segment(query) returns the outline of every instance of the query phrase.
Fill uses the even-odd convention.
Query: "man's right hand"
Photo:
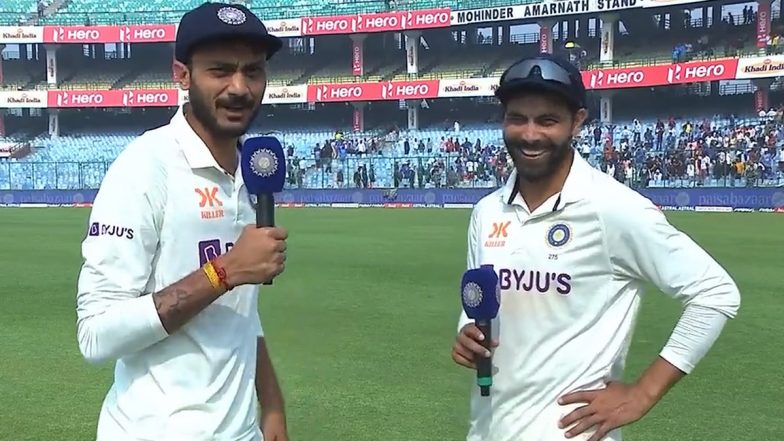
[[[458,364],[467,368],[476,369],[476,360],[482,357],[490,357],[491,354],[489,350],[485,349],[482,343],[485,337],[474,323],[469,323],[462,328],[457,337],[452,350],[452,359]],[[490,346],[494,348],[498,346],[498,340],[493,339]]]
[[[232,287],[250,284],[260,284],[270,281],[285,270],[287,232],[284,228],[272,227],[258,228],[252,224],[244,228],[239,238],[229,252],[219,258],[218,263],[223,266],[227,274],[227,283]]]

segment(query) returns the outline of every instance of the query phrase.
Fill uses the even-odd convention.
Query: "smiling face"
[[[571,158],[570,154],[572,139],[578,132],[587,115],[586,109],[573,110],[563,98],[556,94],[544,92],[527,92],[509,99],[506,103],[504,111],[503,134],[505,144],[521,179],[531,182],[539,181],[550,177]]]
[[[235,138],[244,134],[259,111],[267,84],[266,63],[266,51],[246,40],[225,40],[201,45],[193,52],[187,65],[175,63],[175,72],[184,88],[189,91],[189,102],[193,116],[211,135],[220,138]]]

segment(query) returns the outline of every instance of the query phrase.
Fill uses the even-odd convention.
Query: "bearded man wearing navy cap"
[[[288,441],[283,399],[268,353],[258,311],[258,288],[284,271],[287,232],[281,228],[256,228],[251,197],[238,170],[240,148],[246,131],[259,110],[266,86],[266,63],[282,46],[281,40],[267,33],[261,21],[244,6],[207,2],[182,16],[176,36],[174,75],[182,88],[189,91],[189,102],[164,126],[144,133],[128,145],[108,169],[94,202],[82,251],[84,262],[79,276],[77,299],[77,332],[80,351],[89,362],[115,361],[114,382],[104,400],[97,426],[97,441]]]
[[[579,71],[567,61],[547,54],[514,62],[502,75],[496,93],[503,109],[503,140],[516,168],[503,187],[480,200],[472,212],[468,234],[467,268],[472,269],[492,264],[500,279],[500,309],[492,324],[492,341],[482,344],[485,337],[463,311],[451,355],[455,363],[474,369],[479,358],[492,356],[493,372],[492,395],[483,397],[474,387],[467,441],[573,440],[590,441],[622,441],[621,428],[645,416],[674,384],[693,370],[721,333],[725,323],[739,312],[740,294],[731,276],[693,240],[673,227],[651,201],[593,167],[574,151],[572,140],[587,117],[586,91]],[[636,382],[623,383],[625,361],[646,283],[681,302],[684,310],[668,341]]]

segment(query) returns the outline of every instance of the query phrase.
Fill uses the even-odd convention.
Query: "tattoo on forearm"
[[[154,302],[164,328],[169,333],[177,330],[191,318],[192,314],[189,313],[187,305],[191,293],[183,289],[173,286],[153,294]]]

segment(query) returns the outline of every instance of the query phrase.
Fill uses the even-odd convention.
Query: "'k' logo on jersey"
[[[200,196],[199,206],[201,209],[201,219],[216,219],[224,217],[224,212],[222,208],[223,204],[217,195],[218,187],[205,187],[203,188],[195,188],[195,192]]]
[[[512,221],[507,221],[505,222],[496,222],[492,224],[492,229],[485,242],[485,247],[501,247],[505,246],[506,239],[508,236],[508,228]]]

